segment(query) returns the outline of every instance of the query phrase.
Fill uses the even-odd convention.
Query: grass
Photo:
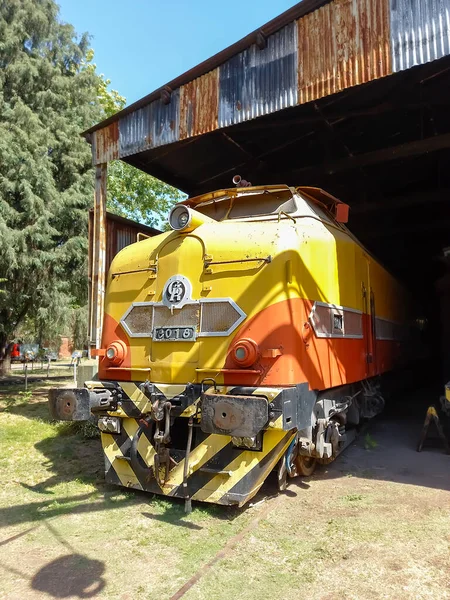
[[[86,439],[77,427],[71,424],[53,423],[49,420],[45,399],[28,394],[11,394],[9,390],[0,400],[0,474],[2,485],[0,489],[0,541],[14,537],[8,544],[8,558],[0,561],[10,578],[6,577],[3,594],[6,599],[17,586],[16,565],[20,565],[21,580],[25,590],[32,586],[33,573],[40,565],[25,565],[20,555],[28,552],[52,559],[71,549],[71,553],[102,561],[109,575],[107,599],[122,598],[123,588],[129,588],[136,596],[165,598],[183,584],[187,574],[212,557],[222,546],[225,540],[241,529],[250,517],[241,511],[213,506],[195,505],[192,514],[186,519],[183,503],[105,485],[103,477],[103,460],[99,439]],[[133,572],[146,572],[144,584],[123,569],[121,574],[116,573],[116,561],[133,564]],[[163,593],[159,590],[161,573],[170,565],[170,579]],[[159,567],[153,570],[148,568],[149,552]],[[61,591],[67,582],[61,573]],[[27,590],[22,597],[32,597]]]
[[[244,510],[194,503],[192,515],[185,516],[183,502],[104,485],[101,447],[98,438],[86,439],[79,428],[50,421],[39,386],[34,386],[29,394],[14,392],[0,393],[0,546],[1,600],[92,597],[110,600],[168,600],[199,570],[202,576],[185,594],[182,600],[261,600],[286,599],[339,600],[387,598],[450,598],[447,585],[450,520],[446,491],[374,479],[369,468],[354,472],[351,478],[337,470],[321,470],[309,484],[291,483],[289,495],[269,501],[271,510],[210,568],[204,568],[224,546],[246,527],[267,504]],[[376,460],[377,447],[370,453],[362,452]]]

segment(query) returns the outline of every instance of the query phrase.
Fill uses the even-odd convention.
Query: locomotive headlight
[[[169,216],[169,223],[172,229],[177,230],[181,230],[185,228],[189,223],[192,217],[190,213],[190,209],[183,205],[178,205],[173,208]]]
[[[127,354],[127,346],[120,340],[113,341],[107,348],[105,355],[108,361],[114,365],[118,365],[122,363],[125,358]]]
[[[232,349],[232,355],[233,359],[238,365],[243,367],[247,367],[255,363],[259,357],[260,354],[258,345],[255,341],[249,338],[244,338],[235,343]]]
[[[173,207],[169,215],[169,224],[173,230],[187,232],[191,231],[205,222],[214,222],[212,219],[189,207],[180,204]]]

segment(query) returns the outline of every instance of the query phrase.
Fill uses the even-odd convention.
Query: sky
[[[295,0],[152,0],[59,0],[60,19],[73,25],[78,34],[88,32],[92,37],[91,44],[95,52],[95,61],[99,72],[112,81],[110,87],[126,97],[127,105],[150,93],[251,32],[296,4]]]

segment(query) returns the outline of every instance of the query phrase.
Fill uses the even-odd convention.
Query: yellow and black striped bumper
[[[242,505],[255,495],[293,439],[295,432],[288,432],[278,429],[271,429],[264,432],[263,437],[262,451],[252,451],[235,448],[231,442],[231,437],[212,433],[192,449],[190,456],[187,485],[189,496],[194,500],[223,504],[235,504]],[[146,436],[140,437],[138,449],[139,454],[148,469],[148,475],[144,476],[133,468],[129,460],[129,452],[133,436],[139,426],[135,419],[124,419],[121,433],[117,435],[102,433],[102,445],[104,450],[107,482],[163,495],[184,498],[183,481],[184,459],[171,469],[168,480],[160,488],[153,474],[153,469],[155,450]]]
[[[259,450],[251,450],[235,447],[229,435],[203,433],[198,425],[199,417],[197,406],[201,393],[201,386],[190,395],[190,404],[182,406],[176,419],[178,426],[174,422],[172,437],[175,458],[165,481],[163,477],[155,477],[155,450],[150,433],[144,428],[137,445],[138,457],[141,465],[138,469],[130,457],[132,442],[139,427],[142,415],[150,411],[150,402],[137,383],[120,382],[120,401],[116,411],[107,411],[110,416],[121,417],[121,433],[102,433],[101,438],[105,459],[106,481],[112,484],[129,487],[167,496],[184,498],[187,492],[193,500],[229,505],[233,504],[241,506],[256,494],[269,474],[283,455],[296,434],[296,429],[284,430],[281,411],[275,411],[265,430],[261,432],[262,442]],[[188,463],[187,489],[183,485],[183,476],[185,464],[184,442],[175,438],[187,425],[188,418],[198,413],[192,447]],[[166,386],[158,383],[158,388],[171,402],[184,392],[184,386]],[[265,394],[269,401],[275,400],[281,390],[276,389],[264,390],[254,388],[251,393],[258,395]],[[88,382],[89,389],[100,386],[99,382]],[[220,392],[226,394],[229,388],[221,387]]]

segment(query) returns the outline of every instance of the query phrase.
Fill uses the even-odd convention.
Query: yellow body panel
[[[231,222],[203,225],[190,234],[171,233],[151,238],[125,248],[115,259],[111,269],[111,274],[129,271],[124,275],[109,275],[105,311],[118,323],[132,302],[161,301],[164,284],[170,276],[181,273],[191,281],[193,288],[193,298],[222,298],[231,296],[250,319],[266,307],[288,299],[299,298],[330,303],[364,311],[363,298],[360,285],[355,285],[355,281],[365,281],[367,289],[372,288],[376,296],[378,316],[396,321],[402,318],[404,292],[388,273],[366,253],[346,232],[314,219],[305,219],[296,224],[285,218],[279,222]],[[205,371],[198,372],[196,368],[213,370],[222,368],[229,344],[234,335],[227,337],[198,338],[196,342],[181,344],[177,342],[156,343],[147,338],[130,338],[131,364],[137,369],[132,378],[139,381],[144,379],[142,370],[149,369],[148,377],[151,381],[177,383],[198,382],[205,378]],[[272,256],[271,264],[252,262],[205,266],[205,256],[212,258],[215,262]],[[138,270],[145,268],[150,264],[157,264],[157,277],[151,272]],[[392,293],[393,286],[398,293]],[[217,381],[222,381],[219,373]],[[370,263],[370,282],[368,273]]]

